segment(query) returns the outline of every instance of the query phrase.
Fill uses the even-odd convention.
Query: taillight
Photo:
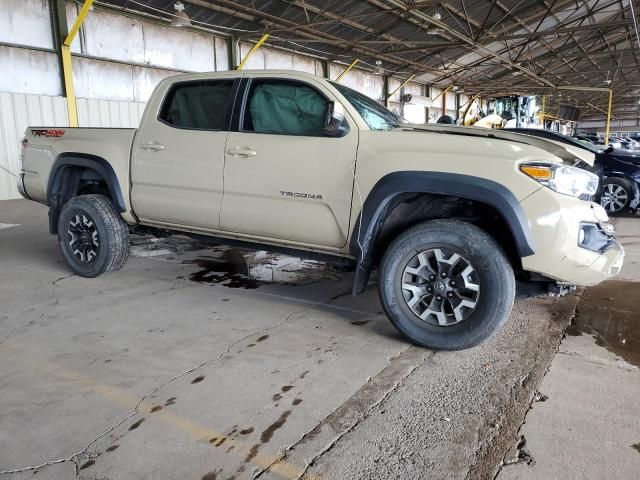
[[[20,160],[23,161],[25,157],[25,154],[28,143],[28,139],[27,138],[23,138],[20,143],[21,150],[20,151]]]

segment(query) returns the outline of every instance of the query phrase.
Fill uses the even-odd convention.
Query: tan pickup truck
[[[251,245],[258,248],[353,265],[353,294],[365,291],[372,269],[377,268],[380,299],[391,322],[412,342],[435,349],[459,349],[473,346],[492,336],[507,319],[513,304],[517,280],[543,285],[558,295],[577,285],[594,285],[618,273],[624,256],[603,208],[592,201],[599,178],[586,170],[593,161],[552,142],[512,133],[463,127],[411,125],[368,97],[339,84],[312,75],[288,71],[235,71],[223,73],[190,74],[164,79],[154,90],[138,129],[112,129],[33,127],[26,130],[19,187],[24,197],[49,205],[49,224],[72,271],[90,278],[118,270],[128,258],[130,228],[141,228]]]

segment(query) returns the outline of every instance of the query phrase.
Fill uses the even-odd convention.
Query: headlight
[[[525,163],[520,165],[520,170],[527,175],[542,184],[557,192],[575,197],[592,197],[596,192],[598,187],[599,179],[597,175],[578,168],[568,166],[551,164]]]

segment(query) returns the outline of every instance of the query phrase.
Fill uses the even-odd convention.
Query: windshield
[[[392,112],[376,101],[365,95],[343,85],[333,82],[330,83],[341,93],[358,112],[367,124],[371,130],[389,130],[408,121]]]

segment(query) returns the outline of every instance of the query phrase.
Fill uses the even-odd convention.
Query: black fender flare
[[[354,224],[350,245],[350,253],[358,259],[354,276],[352,292],[354,296],[364,291],[373,266],[375,243],[385,219],[395,205],[394,200],[404,194],[425,193],[454,196],[489,204],[502,216],[509,228],[515,243],[516,250],[521,257],[531,256],[535,253],[533,240],[528,220],[521,205],[513,193],[502,184],[483,178],[460,174],[424,171],[403,171],[389,174],[380,179],[372,189],[365,201],[360,215]]]
[[[57,233],[57,221],[60,210],[65,199],[65,192],[68,192],[71,186],[65,185],[63,181],[65,169],[72,167],[80,167],[95,171],[105,181],[115,207],[118,212],[126,212],[126,207],[122,191],[117,177],[113,168],[104,158],[97,156],[84,153],[66,152],[57,156],[52,166],[47,188],[47,203],[49,207],[49,225],[51,233]]]

